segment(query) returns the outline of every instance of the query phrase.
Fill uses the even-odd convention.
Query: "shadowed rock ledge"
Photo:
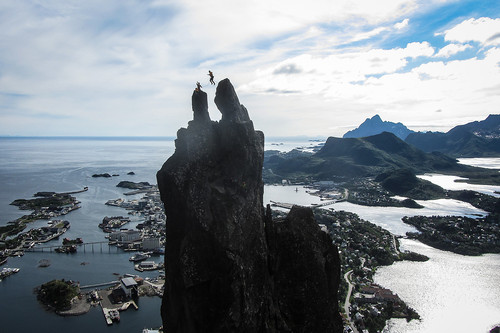
[[[272,221],[269,206],[266,212],[263,206],[263,192],[262,173],[264,146],[264,133],[255,130],[245,107],[241,104],[229,80],[219,81],[216,92],[215,102],[223,116],[219,122],[211,121],[208,112],[207,93],[194,90],[192,101],[194,115],[187,128],[181,128],[177,134],[175,153],[166,161],[157,175],[158,185],[167,216],[165,264],[166,272],[165,292],[161,310],[164,328],[167,333],[178,332],[342,332],[342,323],[338,311],[337,292],[340,279],[340,263],[337,250],[328,236],[319,229],[309,208],[294,207],[284,221]]]

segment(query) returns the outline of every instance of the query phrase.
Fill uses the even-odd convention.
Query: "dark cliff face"
[[[262,173],[264,138],[263,133],[255,131],[246,109],[240,103],[231,83],[226,78],[218,84],[215,101],[222,114],[222,119],[218,122],[211,121],[208,115],[207,96],[204,91],[194,91],[192,98],[194,116],[187,128],[182,128],[177,132],[176,151],[165,163],[157,175],[158,184],[167,215],[165,267],[166,271],[165,293],[162,305],[162,318],[167,332],[268,332],[288,331],[303,332],[296,326],[307,327],[306,321],[310,319],[309,309],[295,309],[297,294],[292,302],[286,297],[294,286],[301,286],[297,280],[285,278],[292,272],[305,271],[315,263],[304,262],[304,267],[295,267],[297,262],[286,263],[289,252],[283,250],[283,237],[294,239],[290,230],[281,231],[264,212]],[[335,290],[328,295],[336,295],[340,273],[337,252],[331,241],[320,237],[325,246],[321,251],[320,265],[327,267],[323,254],[330,251],[335,252],[337,262],[332,279],[323,284]],[[330,324],[341,329],[336,302],[327,303],[321,313],[331,315]],[[308,247],[302,235],[295,235],[296,241]],[[310,294],[305,293],[301,299],[305,305]],[[304,279],[314,278],[306,274],[302,280],[304,286],[314,282],[305,283]],[[313,220],[313,227],[319,229]]]
[[[284,221],[278,221],[274,223],[276,239],[276,246],[275,251],[277,260],[274,264],[273,279],[275,287],[275,295],[281,315],[292,332],[334,332],[341,331],[342,325],[338,310],[338,289],[340,281],[340,261],[337,248],[333,246],[330,236],[320,230],[315,220],[311,209],[303,207],[294,206]]]

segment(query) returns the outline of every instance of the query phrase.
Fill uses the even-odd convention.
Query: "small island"
[[[103,173],[101,174],[93,174],[92,177],[95,178],[110,178],[113,176],[108,173]]]
[[[63,280],[53,280],[42,285],[36,288],[37,297],[40,302],[46,306],[48,310],[52,310],[59,315],[80,315],[86,313],[90,310],[90,304],[88,304],[85,298],[81,297],[78,284],[72,281],[67,281]]]
[[[152,185],[148,182],[137,182],[139,183],[128,181],[121,181],[115,186],[118,187],[130,189],[149,189],[154,185]]]
[[[436,216],[428,217],[422,216],[404,217],[402,222],[415,226],[419,232],[417,233],[407,233],[408,237],[416,239],[423,243],[441,250],[450,251],[458,254],[474,256],[480,255],[486,253],[500,253],[500,225],[498,215],[489,215],[485,218],[473,219],[468,217],[456,216]]]
[[[33,212],[8,223],[4,226],[0,226],[0,250],[5,249],[15,251],[20,249],[25,241],[30,241],[33,245],[38,242],[45,242],[57,237],[66,231],[69,227],[69,221],[54,220],[50,221],[49,226],[30,230],[30,232],[22,233],[28,223],[42,219],[50,220],[62,215],[65,215],[72,211],[80,208],[80,202],[74,197],[69,194],[87,191],[87,186],[83,190],[72,192],[59,193],[53,192],[36,192],[33,199],[16,199],[10,204],[17,206],[22,210],[33,210]]]

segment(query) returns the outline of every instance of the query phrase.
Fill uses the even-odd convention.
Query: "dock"
[[[110,302],[109,295],[109,291],[100,290],[102,291],[98,291],[98,295],[99,295],[101,299],[98,304],[100,305],[107,325],[112,325],[114,321],[120,321],[119,311],[124,311],[131,307],[133,307],[136,311],[139,308],[136,303],[132,300],[125,302],[121,304],[115,304]]]
[[[324,202],[317,204],[312,204],[310,207],[312,208],[321,207],[333,204],[337,202],[340,202],[340,200],[332,200],[330,201]]]
[[[98,304],[100,304],[106,321],[107,325],[112,325],[113,323],[113,322],[109,313],[110,311],[110,309],[103,307],[101,302]]]
[[[295,204],[289,203],[277,202],[270,200],[270,201],[272,204],[272,206],[279,207],[287,209],[291,209]],[[339,202],[339,200],[333,200],[329,201],[316,204],[312,204],[308,206],[304,206],[304,207],[308,207],[313,208],[321,207],[333,204],[337,202]],[[297,205],[299,206],[303,206],[304,205]]]
[[[287,203],[277,202],[270,200],[270,201],[272,204],[272,206],[279,207],[287,209],[291,209],[294,205],[295,204]]]
[[[68,195],[80,193],[87,191],[88,191],[88,187],[85,187],[81,190],[74,191],[68,192],[63,192],[58,194],[66,194]]]
[[[99,287],[110,286],[115,285],[120,283],[120,281],[109,281],[111,282],[107,282],[96,284],[81,286],[80,285],[80,289],[84,289],[95,288]]]

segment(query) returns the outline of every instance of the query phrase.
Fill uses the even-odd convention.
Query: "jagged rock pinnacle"
[[[228,120],[231,121],[237,121],[239,122],[250,121],[248,113],[245,107],[241,105],[234,89],[228,78],[227,78],[219,82],[216,92],[215,103],[222,114],[222,121]]]
[[[193,91],[192,99],[193,119],[194,122],[210,122],[210,116],[209,118],[208,108],[207,95],[204,91],[198,90]]]
[[[177,132],[176,150],[157,173],[157,181],[167,217],[165,259],[166,280],[162,308],[162,315],[165,331],[171,333],[228,332],[307,332],[318,328],[322,331],[340,332],[341,324],[336,324],[340,319],[336,305],[322,299],[321,306],[310,306],[311,297],[289,296],[295,290],[306,290],[313,295],[326,295],[336,297],[337,279],[332,282],[333,290],[311,289],[307,286],[324,286],[325,276],[340,275],[340,267],[337,250],[330,241],[316,236],[321,232],[314,221],[303,224],[302,214],[296,213],[297,221],[293,218],[288,223],[299,226],[285,233],[275,226],[269,210],[265,213],[263,202],[262,168],[264,153],[264,134],[255,130],[246,110],[241,104],[230,81],[226,79],[219,82],[216,92],[215,102],[223,116],[219,122],[209,120],[205,92],[195,91],[192,98],[194,117],[187,128],[182,128]],[[285,247],[279,245],[284,241],[298,244],[320,261],[288,266]],[[305,281],[298,272],[307,271],[310,267],[316,267],[314,273],[322,277],[317,281]],[[321,268],[333,261],[324,259],[323,253],[335,253],[337,262],[331,268],[332,274],[323,272]],[[320,310],[317,316],[308,310],[293,309],[294,302],[308,309]],[[309,230],[308,239],[294,234],[304,228]],[[308,244],[311,238],[319,239],[320,247]],[[291,279],[287,279],[287,274],[299,275]]]

